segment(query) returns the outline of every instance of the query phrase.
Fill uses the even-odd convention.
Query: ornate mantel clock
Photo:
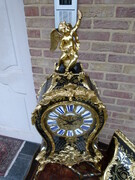
[[[60,23],[58,29],[53,30],[51,34],[51,50],[55,50],[60,42],[61,55],[59,61],[55,66],[55,70],[54,72],[41,87],[39,95],[39,100],[38,104],[33,113],[32,118],[32,123],[35,124],[36,128],[43,138],[43,142],[41,150],[36,158],[39,163],[38,169],[34,179],[39,179],[40,174],[48,164],[53,164],[62,165],[67,167],[78,174],[79,178],[88,177],[98,177],[102,175],[101,168],[101,163],[103,156],[98,148],[97,143],[97,137],[100,131],[103,127],[107,118],[107,114],[106,109],[99,97],[97,89],[95,84],[83,71],[81,64],[77,63],[79,46],[80,46],[79,40],[76,32],[79,26],[81,21],[82,15],[80,11],[78,11],[78,20],[75,26],[73,27],[65,22]],[[83,163],[87,162],[96,170],[91,172],[90,171],[84,174],[75,168],[77,164]]]

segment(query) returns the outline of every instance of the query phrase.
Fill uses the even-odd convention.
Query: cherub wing
[[[53,51],[57,48],[58,44],[62,38],[62,34],[60,33],[59,32],[57,29],[55,29],[51,32],[50,36],[51,42],[50,50]]]

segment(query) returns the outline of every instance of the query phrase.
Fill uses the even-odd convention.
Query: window
[[[72,5],[72,0],[60,0],[60,5]]]

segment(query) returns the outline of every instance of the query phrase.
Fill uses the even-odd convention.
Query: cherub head
[[[69,22],[67,25],[67,32],[70,32],[72,30],[72,26]]]
[[[69,31],[69,34],[72,28],[72,25],[70,23],[66,23],[65,21],[63,22],[61,22],[58,27],[58,31],[64,33],[68,33]]]

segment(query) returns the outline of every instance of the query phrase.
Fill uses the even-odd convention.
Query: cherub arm
[[[74,32],[73,37],[74,37],[74,41],[76,46],[77,52],[79,50],[80,46],[79,38],[78,37],[77,32]]]
[[[77,33],[75,38],[76,40],[76,46],[77,52],[79,50],[80,46],[80,44],[79,39]]]
[[[71,31],[71,35],[72,34],[79,28],[81,22],[82,16],[82,14],[80,10],[78,10],[78,18],[77,22]]]

